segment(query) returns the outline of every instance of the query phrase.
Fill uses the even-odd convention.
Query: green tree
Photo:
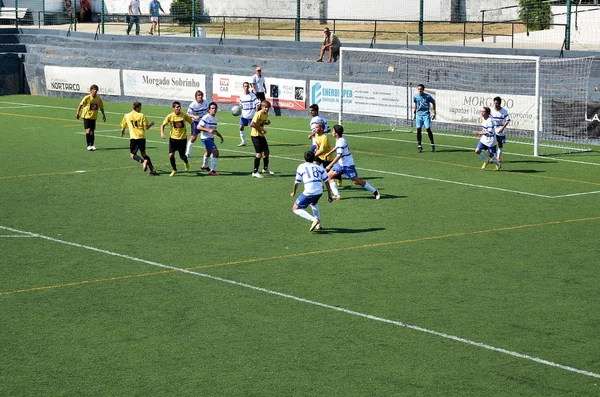
[[[552,15],[550,3],[544,0],[519,0],[520,7],[519,16],[522,21],[528,24],[528,30],[532,31],[549,29]]]
[[[195,1],[195,18],[196,22],[206,22],[209,18],[204,14],[203,5],[201,0],[175,0],[170,7],[170,13],[174,20],[180,25],[190,25],[192,20],[192,1]]]

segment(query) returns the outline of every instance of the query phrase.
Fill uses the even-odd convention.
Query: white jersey
[[[313,117],[310,121],[310,125],[311,133],[315,128],[317,124],[322,123],[324,126],[324,133],[329,133],[330,131],[330,127],[325,119],[318,115]]]
[[[266,91],[264,90],[265,84],[265,78],[262,76],[259,77],[256,73],[252,78],[252,82],[254,89],[255,92],[259,93],[263,93]]]
[[[297,183],[304,182],[304,190],[303,194],[306,196],[311,196],[318,195],[323,193],[323,182],[328,182],[328,175],[324,168],[319,164],[306,162],[301,164],[297,167],[295,182]]]
[[[214,117],[207,113],[201,119],[198,124],[199,126],[213,130],[216,130],[218,121],[216,116],[214,116]],[[200,138],[203,139],[214,139],[214,134],[211,134],[205,131],[200,131]]]
[[[492,147],[497,145],[495,130],[493,121],[491,117],[487,117],[489,118],[482,120],[482,131],[486,131],[486,134],[481,136],[480,142],[488,147]]]
[[[252,119],[256,110],[256,106],[261,103],[257,98],[255,94],[249,91],[249,94],[242,94],[239,99],[239,101],[242,111],[241,117],[247,119]]]
[[[200,117],[200,118],[206,114],[207,114],[208,110],[209,104],[207,100],[203,100],[200,104],[195,99],[188,107],[187,114],[194,116]]]
[[[336,140],[336,146],[335,144],[336,151],[336,155],[341,157],[338,162],[342,167],[353,166],[354,164],[353,158],[350,151],[349,146],[345,138],[341,137]]]
[[[139,16],[140,14],[140,0],[131,0],[130,4],[131,10],[131,15],[134,16]]]
[[[510,123],[511,119],[506,109],[502,107],[497,112],[493,107],[491,110],[490,116],[492,119],[494,124],[496,135],[503,136],[505,135],[505,130],[498,132],[499,129],[506,123]]]

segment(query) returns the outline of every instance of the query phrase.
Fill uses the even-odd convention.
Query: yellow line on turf
[[[345,247],[314,251],[249,259],[182,268],[184,270],[192,270],[213,268],[285,259],[324,254],[337,252],[381,247],[386,246],[414,243],[458,237],[488,233],[496,233],[500,231],[507,231],[548,226],[590,221],[596,221],[600,220],[600,216],[594,217],[563,220],[511,226],[493,229],[489,229],[466,232],[461,232],[402,240],[386,242],[367,244],[357,246]],[[176,270],[161,270],[161,271],[122,276],[91,280],[86,280],[74,282],[16,290],[0,292],[0,296],[7,295],[76,286],[109,281],[113,281],[173,273],[179,272]]]

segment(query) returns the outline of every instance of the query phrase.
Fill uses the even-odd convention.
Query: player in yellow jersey
[[[181,106],[180,102],[176,101],[172,103],[173,112],[167,115],[161,126],[161,138],[165,139],[164,129],[167,124],[170,125],[169,154],[169,157],[172,168],[171,177],[173,177],[177,172],[176,164],[174,156],[176,150],[184,163],[184,170],[189,172],[189,165],[187,156],[185,154],[187,143],[187,138],[186,121],[193,129],[193,119],[189,114],[181,113]]]
[[[309,141],[313,139],[313,132],[314,134],[315,144],[311,146],[311,150],[315,155],[315,161],[322,165],[325,168],[331,163],[332,159],[331,155],[327,155],[332,149],[328,136],[325,132],[325,125],[320,122],[316,123],[312,132],[308,137]],[[338,186],[342,186],[341,176],[336,176],[335,178]]]
[[[269,150],[268,143],[265,137],[267,132],[263,127],[270,124],[270,120],[268,120],[268,114],[272,104],[266,100],[261,102],[261,109],[255,113],[251,123],[251,138],[255,149],[256,155],[254,162],[254,169],[251,177],[262,178],[264,177],[258,171],[260,164],[260,159],[263,158],[263,168],[262,173],[265,173],[269,175],[275,175],[269,168]]]
[[[85,96],[80,103],[77,109],[76,116],[76,120],[83,116],[84,127],[86,134],[87,151],[94,151],[97,149],[94,145],[95,141],[94,132],[95,132],[98,110],[100,110],[103,116],[103,121],[106,122],[106,118],[102,99],[97,94],[99,89],[97,85],[93,84],[90,88],[90,94]],[[82,108],[84,112],[81,112]]]
[[[150,129],[155,123],[149,123],[145,115],[141,113],[142,105],[139,101],[134,101],[132,107],[132,111],[124,116],[121,122],[121,136],[124,135],[126,126],[129,130],[130,138],[130,158],[142,164],[142,169],[145,173],[149,167],[152,175],[156,174],[156,171],[152,164],[150,157],[146,153],[146,130]],[[143,157],[137,155],[138,149]]]

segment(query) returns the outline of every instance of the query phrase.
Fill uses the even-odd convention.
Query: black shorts
[[[320,164],[325,168],[331,163],[331,160],[323,160],[319,157],[315,157],[315,162],[319,163]]]
[[[146,152],[146,139],[130,139],[130,153],[135,154],[138,150],[142,152]]]
[[[267,98],[265,98],[265,93],[263,92],[256,92],[255,94],[257,98],[258,99],[262,102],[263,101]]]
[[[94,119],[87,119],[85,118],[83,119],[84,129],[89,129],[93,132],[95,131],[96,125],[96,120]]]
[[[184,156],[185,154],[186,149],[187,145],[187,139],[177,139],[169,138],[169,153],[173,153],[178,152],[180,156]]]
[[[258,153],[268,152],[269,150],[268,144],[266,138],[263,136],[252,136],[251,138],[255,149],[255,152]]]

